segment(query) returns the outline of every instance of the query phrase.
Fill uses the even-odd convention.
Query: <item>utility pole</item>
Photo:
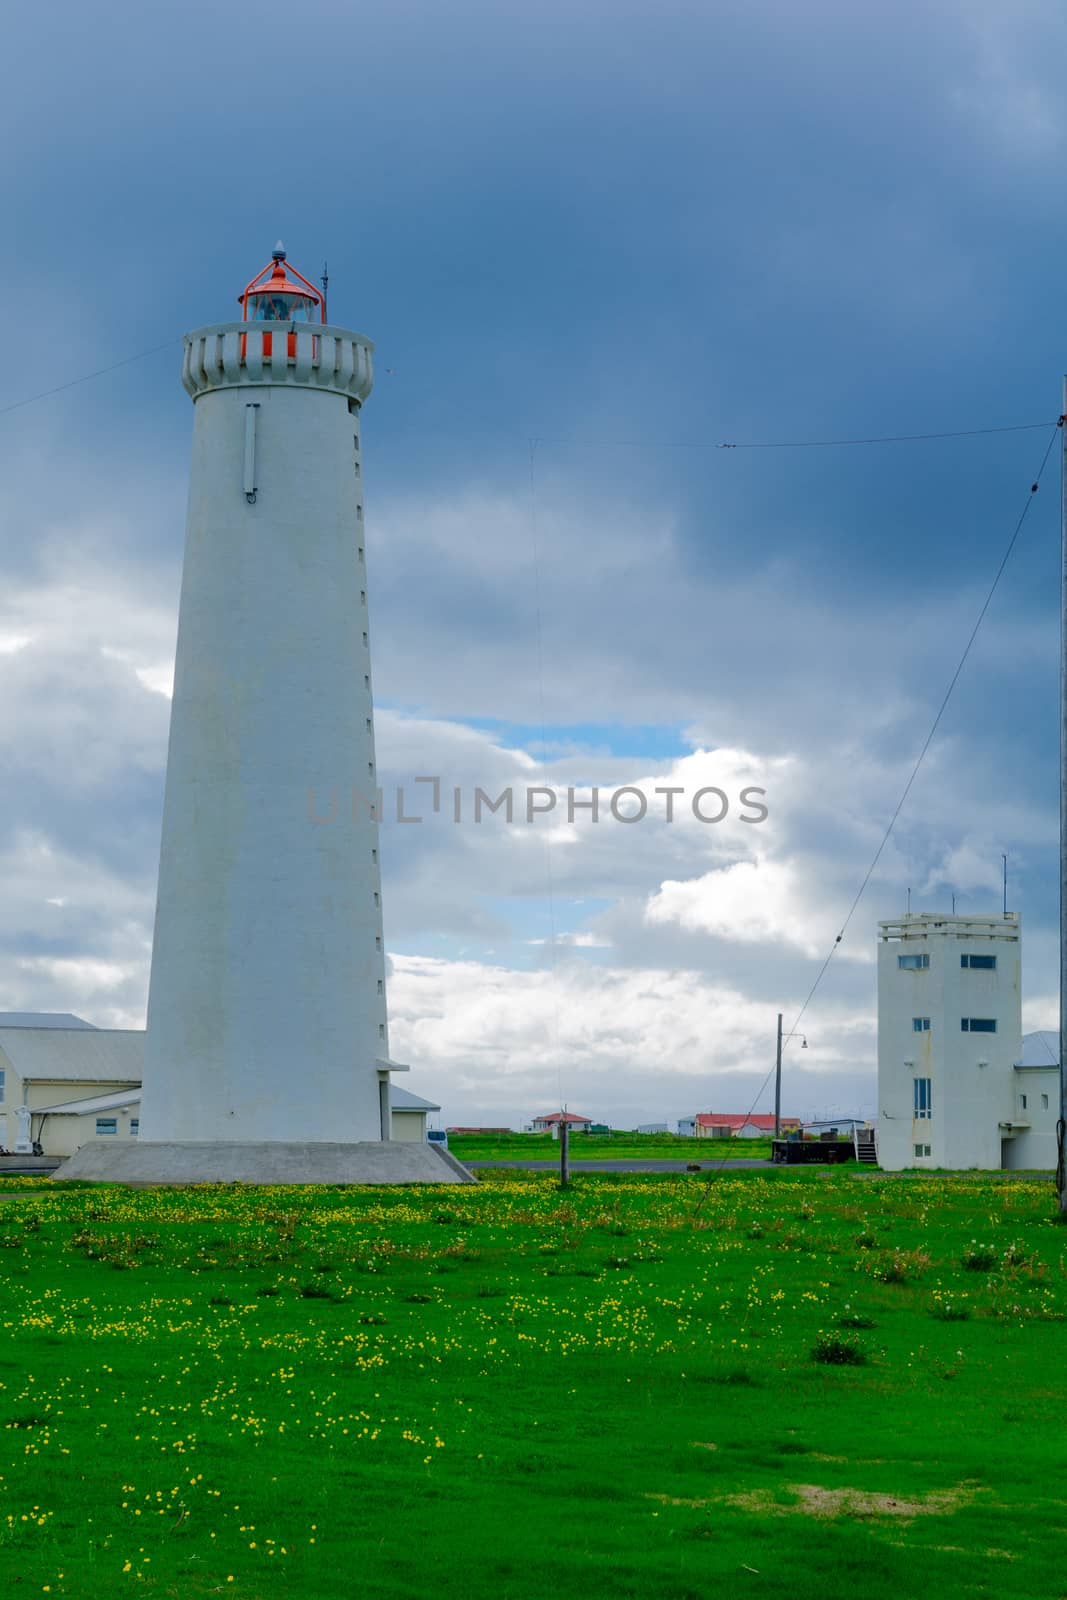
[[[1060,1214],[1067,1215],[1067,1176],[1064,1147],[1067,1124],[1067,425],[1067,378],[1065,378],[1063,403],[1060,419],[1061,443],[1061,615],[1060,666],[1060,846],[1059,873],[1060,1001],[1059,1034],[1060,1107],[1057,1128],[1057,1187]]]
[[[560,1186],[564,1189],[569,1188],[569,1125],[566,1119],[566,1111],[561,1113],[559,1128],[560,1160]]]
[[[780,1138],[781,1111],[781,1085],[782,1063],[783,1033],[783,1014],[779,1013],[777,1017],[777,1040],[775,1090],[774,1139]]]

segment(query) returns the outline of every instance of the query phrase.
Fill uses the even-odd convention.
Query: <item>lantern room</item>
[[[272,254],[271,262],[250,281],[239,298],[244,322],[326,323],[324,295],[287,262],[285,250],[279,241]]]

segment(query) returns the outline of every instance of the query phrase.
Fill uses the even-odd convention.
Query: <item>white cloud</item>
[[[777,1010],[795,1015],[873,856],[908,772],[973,597],[958,592],[840,610],[790,566],[704,577],[687,571],[669,509],[567,498],[552,479],[545,491],[557,508],[542,523],[543,684],[539,681],[525,508],[474,488],[443,512],[437,496],[396,501],[371,529],[380,694],[423,713],[381,708],[375,718],[387,807],[399,782],[424,822],[382,828],[387,944],[396,956],[390,999],[397,1053],[458,1120],[535,1111],[559,1072],[602,1114],[643,1120],[710,1107],[745,1109],[763,1078]],[[67,527],[43,544],[34,574],[11,574],[0,602],[0,627],[28,643],[7,655],[0,704],[12,802],[0,846],[9,931],[0,966],[8,1006],[82,1010],[95,1022],[141,1022],[146,991],[177,585],[168,567],[136,563],[95,524],[88,562]],[[1001,845],[1021,857],[1054,839],[1055,815],[1024,786],[1005,784],[995,749],[949,731],[936,744],[805,1026],[812,1043],[803,1060],[811,1110],[831,1085],[840,1111],[862,1107],[873,1078],[873,937],[876,918],[902,908],[906,885],[943,903],[952,889],[981,899],[996,887]],[[543,783],[562,791],[559,807],[544,823],[450,822],[451,794]],[[683,753],[651,760],[631,733],[632,756],[607,749],[597,722],[684,727]],[[542,688],[551,750],[541,761],[538,738],[498,737],[461,717],[539,725]],[[649,817],[629,826],[607,815],[609,792],[625,783],[649,795]],[[711,784],[730,796],[729,818],[709,826],[692,816],[691,795]],[[1005,625],[996,635],[997,663],[1037,660],[1028,630]],[[588,800],[591,782],[602,787],[602,820],[565,821],[565,788]],[[746,786],[766,789],[767,821],[742,823],[737,798]],[[432,815],[430,788],[411,781],[434,773],[442,780],[442,812]],[[655,788],[683,789],[670,825]],[[557,933],[555,953],[547,945],[550,883]],[[900,662],[888,693],[886,660]]]
[[[739,862],[686,881],[666,880],[649,901],[645,913],[649,924],[676,922],[683,928],[749,944],[791,943],[811,959],[824,954],[832,936],[832,909],[812,902],[810,888],[804,889],[794,865],[757,856],[756,860]],[[874,959],[865,947],[855,946],[844,953],[856,959]]]
[[[516,1122],[564,1100],[588,1114],[638,1120],[646,1113],[674,1120],[697,1109],[747,1110],[773,1062],[775,1019],[772,1009],[696,971],[653,969],[617,971],[567,961],[552,971],[521,972],[482,963],[396,955],[390,976],[391,1050],[413,1066],[412,1082],[441,1100],[446,1120],[460,1121],[503,1115]],[[812,1016],[812,1049],[790,1055],[787,1071],[790,1103],[807,1109],[843,1092],[858,1049],[870,1049],[872,1030],[870,1015],[839,1007]]]

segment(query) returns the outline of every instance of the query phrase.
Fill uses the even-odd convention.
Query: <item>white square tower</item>
[[[1021,1052],[1021,931],[1018,913],[987,917],[949,916],[923,913],[880,923],[878,970],[878,1157],[884,1170],[920,1167],[1001,1169],[1002,1139],[1010,1133],[1014,1102],[1014,1066]]]

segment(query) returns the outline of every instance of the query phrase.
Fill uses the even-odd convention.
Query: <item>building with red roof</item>
[[[695,1116],[695,1135],[699,1137],[722,1138],[746,1138],[765,1137],[774,1133],[775,1121],[773,1114],[762,1113],[734,1114],[706,1113]],[[784,1133],[801,1128],[800,1118],[782,1116],[780,1126]]]
[[[571,1131],[583,1131],[592,1126],[592,1119],[568,1112],[555,1112],[534,1118],[530,1126],[531,1131],[535,1133],[551,1132],[558,1139],[560,1126],[565,1123]]]

